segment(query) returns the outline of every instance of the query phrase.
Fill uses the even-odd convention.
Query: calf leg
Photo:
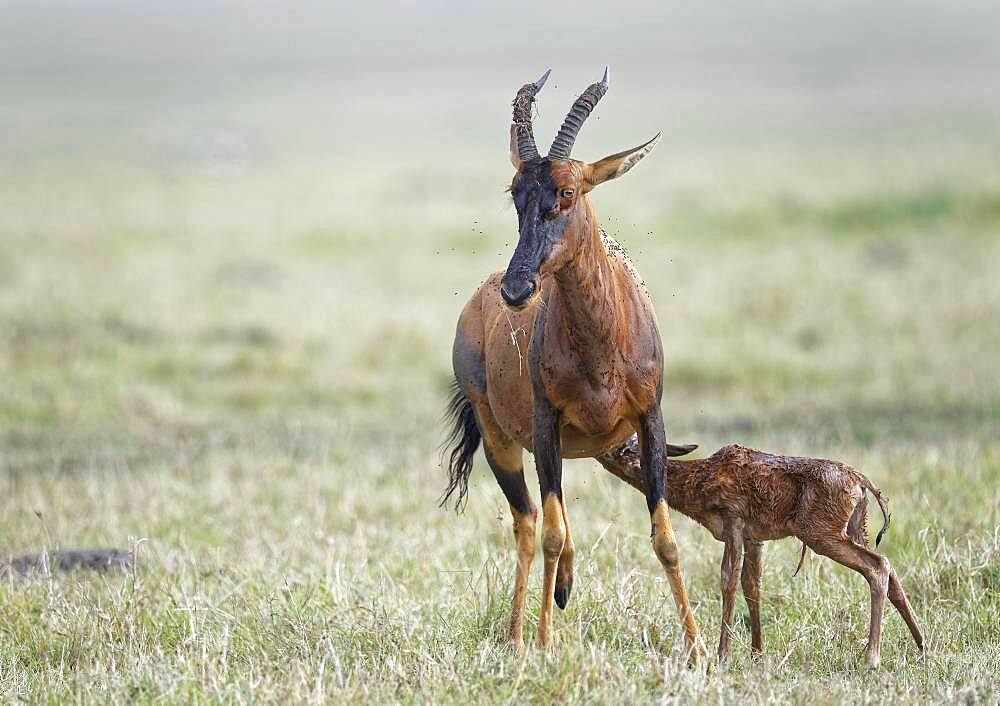
[[[924,642],[922,634],[918,626],[907,598],[894,569],[890,566],[889,572],[888,595],[889,600],[901,615],[918,647],[922,652],[924,649]]]
[[[835,537],[811,538],[804,540],[816,553],[824,555],[862,574],[868,582],[871,590],[871,613],[869,635],[866,653],[866,662],[871,669],[878,668],[880,661],[880,642],[885,600],[887,596],[890,568],[888,561],[880,555],[852,541],[845,534]]]
[[[888,591],[888,598],[904,620],[919,649],[923,652],[923,637],[913,614],[909,603],[894,570],[890,564],[889,568]],[[867,503],[866,492],[862,488],[862,495],[847,525],[847,534],[855,543],[870,549],[866,528]]]
[[[718,657],[721,664],[727,662],[731,654],[732,620],[736,592],[742,568],[743,550],[742,523],[727,519],[725,530],[725,548],[722,563],[720,584],[722,595],[722,622],[718,652]]]
[[[744,540],[745,556],[741,576],[742,589],[747,605],[750,616],[751,628],[751,653],[756,657],[761,655],[763,651],[760,611],[760,603],[762,567],[762,543],[754,540]]]

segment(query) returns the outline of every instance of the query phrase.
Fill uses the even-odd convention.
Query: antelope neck
[[[592,372],[614,359],[607,354],[621,347],[624,336],[620,333],[626,319],[619,288],[592,209],[588,201],[586,205],[586,216],[570,226],[584,230],[580,237],[580,247],[571,259],[553,275],[558,289],[564,334],[574,352],[587,370]]]

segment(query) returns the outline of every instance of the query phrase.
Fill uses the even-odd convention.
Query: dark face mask
[[[519,221],[519,240],[501,283],[501,295],[506,304],[514,309],[521,309],[537,290],[540,267],[565,234],[568,222],[568,214],[560,213],[557,186],[552,176],[552,163],[548,159],[536,163],[524,164],[512,186],[512,194]]]

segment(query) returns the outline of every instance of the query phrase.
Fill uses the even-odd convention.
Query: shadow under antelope
[[[531,106],[550,73],[520,88],[514,100],[509,153],[515,171],[510,190],[518,216],[519,239],[506,271],[492,274],[465,305],[458,322],[453,350],[455,385],[450,410],[454,426],[448,467],[450,479],[442,503],[457,491],[459,507],[465,495],[474,453],[482,441],[487,461],[510,506],[518,554],[508,639],[520,651],[526,586],[535,551],[537,511],[524,479],[522,457],[525,450],[534,454],[542,499],[544,579],[536,642],[543,648],[551,643],[553,603],[565,608],[572,588],[574,547],[561,483],[563,458],[597,457],[618,447],[637,431],[642,443],[642,463],[653,548],[666,573],[682,623],[688,651],[696,658],[704,652],[687,595],[665,498],[663,463],[666,455],[682,455],[693,448],[667,445],[661,409],[663,350],[653,306],[642,282],[620,246],[601,231],[588,193],[601,184],[625,174],[653,149],[660,135],[639,146],[588,164],[570,157],[577,132],[608,88],[608,70],[601,81],[588,87],[570,109],[546,157],[539,155],[532,132]]]
[[[887,596],[905,621],[919,649],[923,652],[924,640],[900,582],[888,559],[869,547],[866,530],[868,492],[874,496],[883,514],[883,525],[876,537],[877,548],[889,524],[887,501],[878,488],[860,472],[840,462],[811,458],[778,456],[730,444],[704,460],[664,460],[669,505],[708,529],[717,540],[725,543],[721,574],[722,624],[718,653],[721,662],[727,661],[731,653],[732,619],[737,581],[741,582],[751,619],[751,649],[755,655],[763,651],[760,618],[760,590],[763,542],[793,536],[804,542],[797,572],[808,548],[862,574],[871,589],[871,618],[865,662],[874,669],[879,665],[884,602]],[[640,468],[635,436],[620,449],[597,458],[606,469],[645,494],[645,475]]]

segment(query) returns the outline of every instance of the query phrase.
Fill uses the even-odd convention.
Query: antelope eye
[[[575,193],[574,189],[570,188],[560,190],[560,197],[569,199],[573,197]]]

